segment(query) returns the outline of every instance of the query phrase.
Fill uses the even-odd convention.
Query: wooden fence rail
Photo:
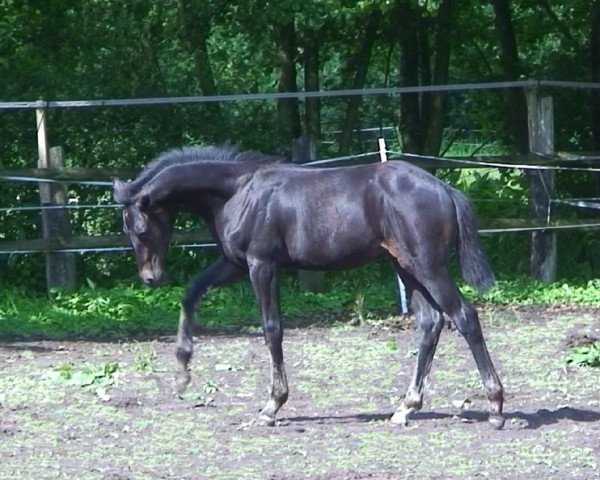
[[[125,250],[131,248],[126,235],[95,235],[93,236],[73,236],[66,238],[57,237],[49,238],[9,240],[0,241],[0,254],[17,254],[59,252],[91,251]],[[485,235],[519,232],[524,233],[536,231],[551,232],[569,230],[592,230],[600,228],[600,222],[598,218],[558,220],[553,220],[549,223],[538,219],[497,218],[490,221],[481,222],[479,233]],[[214,240],[206,230],[182,231],[173,232],[172,244],[183,246],[203,246],[208,247],[214,245]]]

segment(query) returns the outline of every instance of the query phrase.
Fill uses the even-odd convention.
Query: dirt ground
[[[486,421],[487,402],[474,363],[464,341],[451,329],[443,332],[427,387],[424,407],[408,427],[392,426],[388,421],[401,399],[414,367],[416,344],[410,318],[372,318],[357,327],[343,321],[331,327],[306,326],[286,329],[284,347],[291,393],[275,427],[251,425],[267,394],[269,358],[258,330],[234,333],[211,332],[198,335],[192,373],[194,382],[182,399],[173,393],[174,347],[172,335],[144,341],[117,342],[61,341],[0,343],[0,479],[180,479],[259,478],[279,480],[306,479],[456,479],[479,478],[504,479],[600,479],[600,369],[565,364],[571,346],[600,336],[600,311],[565,307],[482,307],[481,314],[488,345],[507,391],[505,429],[494,431]]]

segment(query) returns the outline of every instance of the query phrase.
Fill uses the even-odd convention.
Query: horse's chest
[[[226,255],[239,261],[246,258],[250,254],[254,255],[261,254],[275,254],[280,248],[277,232],[277,221],[266,193],[258,196],[245,196],[228,203],[224,209],[221,216],[217,221],[217,228],[220,233],[223,249]]]

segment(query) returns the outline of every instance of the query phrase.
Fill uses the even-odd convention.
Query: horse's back
[[[319,169],[290,165],[276,165],[260,167],[227,207],[226,234],[233,252],[260,257],[268,257],[289,265],[319,268],[342,268],[364,263],[383,253],[393,239],[396,247],[412,253],[423,241],[421,229],[431,237],[440,226],[438,219],[448,202],[444,195],[443,184],[426,172],[402,161],[388,163],[326,169]]]

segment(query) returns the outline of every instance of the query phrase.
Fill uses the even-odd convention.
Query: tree
[[[506,80],[518,80],[523,73],[519,58],[517,44],[512,19],[509,0],[491,0],[495,15],[494,19],[500,47],[500,63]],[[527,118],[527,108],[524,95],[520,89],[510,89],[506,91],[507,99],[507,107],[504,115],[504,119],[507,130],[512,133],[517,150],[524,155],[529,152]]]
[[[345,67],[345,72],[350,72],[349,87],[352,89],[360,89],[364,88],[370,62],[372,52],[379,33],[379,28],[381,17],[381,12],[378,8],[374,8],[369,12],[367,12],[366,19],[359,18],[356,24],[357,30],[361,24],[365,25],[363,32],[362,30],[360,45],[355,54],[348,58],[348,62]],[[339,145],[339,153],[348,153],[350,149],[354,131],[357,125],[361,96],[353,96],[348,99],[342,124]]]
[[[218,90],[209,53],[208,43],[211,33],[212,23],[211,2],[188,0],[177,0],[179,12],[181,19],[180,40],[194,60],[196,77],[201,93],[206,96],[213,96],[218,94]],[[215,131],[227,131],[226,124],[218,102],[205,104],[204,108],[208,109],[209,115],[207,125],[211,125]]]
[[[448,81],[452,31],[452,0],[440,0],[435,17],[431,17],[421,4],[408,0],[398,0],[395,7],[393,28],[398,32],[397,37],[400,48],[399,74],[401,86],[444,84]],[[439,154],[443,133],[446,95],[440,91],[435,93],[409,94],[400,95],[400,127],[404,152],[408,152],[435,155]]]
[[[590,59],[589,63],[590,73],[590,77],[592,82],[600,83],[600,0],[594,0],[591,7],[590,21],[589,48]],[[593,146],[595,150],[600,150],[600,90],[596,89],[591,91],[591,108],[592,124]]]
[[[283,23],[277,24],[274,28],[278,46],[279,70],[277,90],[281,93],[297,92],[297,82],[296,61],[297,57],[296,32],[294,17],[293,14],[289,20]],[[300,120],[298,102],[297,98],[285,98],[277,100],[277,122],[280,141],[284,147],[290,148],[294,140],[298,138],[301,134]]]

